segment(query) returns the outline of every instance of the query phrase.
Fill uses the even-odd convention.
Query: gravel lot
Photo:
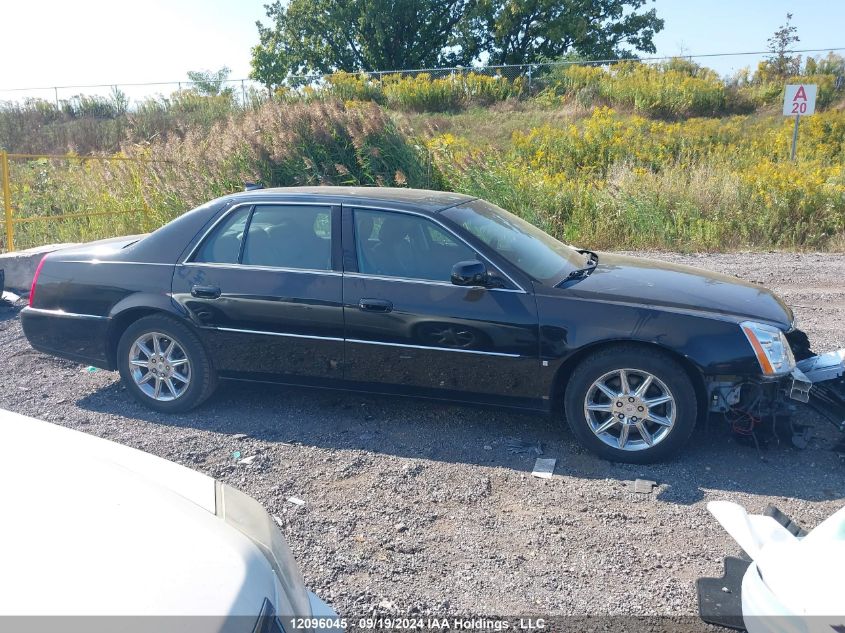
[[[643,467],[610,464],[585,453],[556,421],[533,415],[390,398],[264,386],[224,385],[210,401],[192,413],[165,417],[136,405],[120,387],[116,374],[88,369],[32,351],[24,339],[15,309],[0,310],[0,406],[146,450],[233,484],[259,499],[281,521],[310,588],[349,618],[371,613],[499,614],[696,615],[695,578],[721,575],[721,557],[739,552],[705,510],[708,500],[731,499],[756,512],[772,502],[809,529],[840,507],[845,493],[845,466],[830,448],[838,435],[831,425],[818,420],[810,447],[800,452],[787,441],[766,446],[762,453],[733,441],[718,418],[697,429],[690,446],[674,463]],[[794,309],[818,352],[845,346],[845,255],[756,254],[653,256],[739,275],[777,290]],[[508,437],[541,443],[546,457],[558,458],[556,476],[548,481],[531,477],[534,455],[509,453],[506,444]],[[639,476],[659,483],[652,496],[634,495],[625,484]],[[4,450],[29,451],[37,465],[38,446],[4,446]],[[247,466],[232,458],[233,450],[256,458]],[[291,495],[307,501],[301,508],[285,501]]]

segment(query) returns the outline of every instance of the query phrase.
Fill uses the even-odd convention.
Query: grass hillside
[[[145,163],[65,160],[13,161],[12,168],[13,199],[20,216],[122,210],[122,215],[21,224],[16,227],[17,248],[48,241],[91,238],[151,229],[204,200],[240,189],[244,181],[259,180],[269,185],[352,184],[445,188],[479,195],[519,214],[567,241],[597,248],[658,248],[680,250],[759,248],[845,248],[845,115],[842,91],[835,90],[836,59],[827,64],[814,64],[807,80],[819,85],[818,114],[802,120],[798,161],[788,160],[793,121],[779,115],[783,81],[769,81],[759,74],[725,83],[709,70],[681,60],[657,66],[628,62],[611,67],[566,66],[527,83],[471,73],[460,77],[385,77],[381,82],[354,75],[338,74],[321,86],[281,92],[271,101],[256,94],[248,108],[237,108],[228,96],[206,97],[185,91],[128,109],[118,96],[110,100],[80,98],[59,108],[40,102],[0,107],[0,146],[11,151],[133,155],[154,161]]]

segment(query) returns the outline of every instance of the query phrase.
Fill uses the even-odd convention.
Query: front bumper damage
[[[809,428],[793,422],[793,415],[799,411],[798,402],[807,405],[845,434],[845,348],[817,356],[812,353],[802,332],[794,330],[793,334],[797,332],[805,345],[792,343],[796,357],[800,359],[791,373],[779,379],[741,379],[724,376],[711,381],[709,385],[709,408],[711,412],[723,414],[730,424],[734,435],[751,439],[759,447],[761,438],[768,432],[777,439],[778,435],[777,424],[780,419],[788,421],[792,435],[792,443],[799,448],[804,448],[810,436]],[[845,438],[840,449],[838,444],[836,450],[845,452]]]
[[[845,432],[845,348],[836,351],[808,358],[797,363],[796,369],[793,373],[790,397],[805,403],[837,427],[839,431]]]

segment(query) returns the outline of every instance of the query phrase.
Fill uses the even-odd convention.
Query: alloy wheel
[[[587,391],[584,403],[584,413],[592,431],[602,442],[616,449],[627,451],[645,450],[657,445],[669,435],[675,423],[676,405],[674,396],[664,382],[648,371],[633,369],[618,369],[607,373],[595,380]]]
[[[175,400],[184,394],[191,382],[191,364],[182,346],[174,338],[159,332],[148,332],[137,338],[130,348],[129,353],[130,373],[135,383],[144,394],[156,401],[170,401]]]

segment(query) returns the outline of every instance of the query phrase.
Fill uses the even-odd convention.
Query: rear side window
[[[255,209],[249,224],[242,259],[243,265],[248,265],[313,270],[331,270],[331,208],[321,206],[258,205]]]
[[[244,231],[251,207],[246,206],[239,209],[227,217],[203,243],[192,261],[206,263],[223,263],[234,264],[238,263]]]
[[[253,207],[242,207],[226,217],[208,238],[202,243],[192,261],[200,263],[239,264],[257,266],[314,270],[331,270],[331,208],[327,206],[257,205]]]

